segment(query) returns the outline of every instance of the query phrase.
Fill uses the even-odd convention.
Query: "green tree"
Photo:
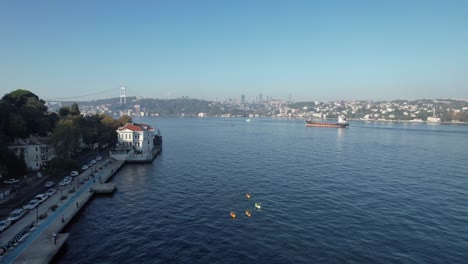
[[[55,150],[57,157],[64,159],[70,159],[72,153],[75,148],[79,147],[80,129],[74,124],[73,120],[69,119],[62,119],[58,124],[53,131],[51,138],[51,142]]]
[[[26,137],[32,134],[44,135],[49,131],[47,106],[45,106],[45,102],[32,92],[25,90],[17,90],[5,95],[2,100],[9,112],[10,117],[7,117],[8,127],[15,128],[11,131],[7,130],[7,135],[11,138],[22,137]],[[23,129],[18,129],[19,124],[10,124],[13,122],[19,122],[26,127]],[[19,130],[23,133],[17,134]]]
[[[45,174],[50,175],[54,175],[63,174],[61,175],[68,173],[73,170],[78,170],[79,166],[78,162],[74,160],[66,159],[64,159],[56,157],[49,161],[46,167],[45,168]]]
[[[70,113],[70,108],[65,106],[63,107],[61,107],[58,112],[60,117],[65,117],[69,115]]]
[[[9,118],[9,122],[7,128],[6,126],[6,131],[8,135],[12,138],[24,138],[28,136],[28,133],[26,120],[24,120],[22,116],[16,113],[11,113]]]
[[[77,103],[73,103],[70,107],[70,115],[77,116],[79,116],[81,114]]]
[[[121,116],[118,120],[118,124],[121,126],[123,126],[128,123],[132,123],[132,119],[131,117],[127,115],[125,115]],[[117,126],[116,129],[118,128]]]
[[[6,169],[8,172],[8,177],[19,177],[25,175],[27,172],[26,163],[25,165],[24,158],[22,157],[18,158],[12,153],[8,151],[6,155]]]

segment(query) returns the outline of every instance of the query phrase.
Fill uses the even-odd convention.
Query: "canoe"
[[[230,211],[230,215],[232,218],[236,218],[236,215],[234,211]]]
[[[245,212],[246,214],[250,219],[251,215],[251,211],[248,209],[247,208]]]

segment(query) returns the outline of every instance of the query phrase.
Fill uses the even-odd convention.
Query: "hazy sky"
[[[365,99],[468,98],[468,1],[393,0],[367,1],[284,1],[224,0],[160,1],[0,1],[0,96],[17,89],[27,89],[44,99],[73,97],[77,100],[118,97],[121,84],[127,86],[127,94],[155,98],[174,98],[183,96],[206,99],[240,98],[243,93],[249,101],[260,93],[275,98],[287,98],[290,93],[294,101],[346,99]]]

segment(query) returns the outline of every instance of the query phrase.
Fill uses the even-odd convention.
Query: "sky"
[[[286,99],[290,96],[295,101],[364,100],[379,100],[437,98],[468,98],[468,1],[413,0],[323,1],[248,0],[222,1],[216,0],[168,1],[6,1],[0,1],[0,96],[17,89],[26,89],[47,100],[89,100],[118,97],[120,86],[127,86],[127,96],[168,99],[186,97],[211,100],[233,98],[239,100],[243,93],[250,102],[262,92],[264,98]]]

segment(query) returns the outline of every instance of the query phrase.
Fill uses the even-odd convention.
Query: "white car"
[[[96,163],[96,159],[95,161],[94,159],[89,162],[94,165]]]
[[[102,156],[97,156],[95,160],[97,161],[102,160]]]
[[[68,176],[64,178],[59,184],[59,186],[65,186],[71,183],[71,178],[69,178]]]
[[[46,193],[49,197],[55,194],[57,191],[55,188],[50,188]]]
[[[78,176],[79,175],[78,171],[72,171],[70,175],[73,177]]]
[[[16,184],[20,182],[20,180],[15,179],[11,178],[13,179],[9,179],[2,182],[5,184]]]
[[[10,220],[1,220],[0,223],[0,232],[2,232],[8,228],[9,226],[10,228],[11,222]]]
[[[45,187],[48,188],[55,186],[55,183],[50,181],[45,183]]]
[[[9,215],[7,219],[8,220],[12,222],[16,221],[22,218],[26,213],[23,209],[19,208],[14,210],[9,214]]]
[[[89,168],[87,165],[83,165],[81,168],[81,170],[85,171],[86,170]]]
[[[35,199],[39,201],[41,203],[45,201],[49,196],[46,194],[39,194],[35,196]]]
[[[36,208],[40,203],[39,201],[40,200],[34,199],[32,200],[26,205],[24,207],[25,210],[32,210]]]

